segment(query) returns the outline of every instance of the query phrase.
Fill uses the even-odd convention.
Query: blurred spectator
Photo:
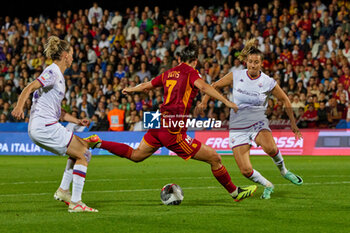
[[[350,40],[346,40],[345,42],[345,46],[343,50],[342,51],[343,55],[347,58],[349,63],[350,63]]]
[[[123,131],[124,129],[124,115],[125,111],[118,108],[119,106],[119,104],[116,100],[115,102],[114,100],[112,109],[108,112],[109,129],[109,130],[116,131]]]
[[[349,66],[345,66],[343,70],[344,70],[344,72],[341,76],[339,80],[340,83],[342,83],[345,90],[349,90],[348,89],[350,86],[350,68]]]
[[[82,101],[79,105],[78,107],[79,111],[79,116],[81,112],[85,112],[89,119],[90,118],[92,117],[94,113],[94,109],[92,105],[93,104],[90,104],[87,100],[87,96],[88,95],[84,94],[82,96]]]
[[[143,129],[142,122],[139,115],[135,115],[134,117],[134,121],[133,121],[129,130],[132,131],[142,131]]]
[[[225,40],[224,38],[220,38],[219,43],[217,47],[217,49],[221,51],[222,56],[225,58],[229,55],[229,50],[228,46],[225,45]]]
[[[136,26],[136,24],[135,20],[132,20],[130,25],[127,29],[126,38],[127,41],[131,41],[130,40],[138,38],[139,34],[139,27]]]
[[[118,24],[123,21],[121,20],[123,19],[122,16],[121,16],[119,11],[115,11],[114,16],[112,19],[111,23],[114,28],[117,28]]]
[[[329,98],[328,105],[329,109],[328,113],[328,117],[329,127],[331,128],[335,128],[335,127],[338,123],[342,117],[342,113],[343,112],[339,111],[337,102],[335,98],[331,98],[330,100]]]
[[[88,19],[91,25],[92,21],[93,23],[93,18],[94,18],[98,21],[96,22],[100,22],[102,18],[103,12],[101,7],[99,7],[97,2],[94,2],[93,5],[94,6],[90,8],[88,14]]]
[[[94,114],[91,119],[93,125],[90,130],[91,131],[107,131],[109,129],[109,125],[107,117],[105,113],[102,113],[100,118],[97,114]]]
[[[336,98],[334,99],[339,100],[341,95],[343,94],[345,97],[346,101],[349,101],[349,96],[348,92],[344,89],[344,85],[342,83],[338,83],[337,85],[337,89],[335,93],[333,93],[333,98]]]
[[[3,92],[2,93],[1,97],[5,103],[6,102],[7,102],[11,104],[15,102],[16,102],[17,98],[17,93],[13,91],[12,92],[12,88],[10,84],[6,85]]]
[[[299,108],[305,108],[305,104],[300,101],[299,96],[300,95],[295,94],[293,97],[292,103],[292,107],[295,115],[297,117],[299,117],[300,111],[299,113]]]
[[[327,128],[329,124],[328,119],[328,113],[326,108],[326,104],[324,102],[320,102],[320,105],[318,110],[317,111],[317,126],[320,128]]]
[[[6,123],[7,122],[7,118],[6,114],[2,113],[0,115],[0,123]]]
[[[124,78],[125,76],[126,78],[126,73],[121,64],[118,64],[117,69],[118,70],[114,73],[114,77],[116,77],[120,79]]]
[[[137,23],[138,28],[139,26],[140,32],[141,34],[146,33],[151,33],[151,32],[153,28],[153,21],[149,18],[148,17],[146,12],[142,12],[141,14],[141,18]]]
[[[234,61],[233,65],[230,70],[230,72],[234,72],[236,70],[243,70],[244,68],[244,67],[240,62],[238,58],[235,58]]]
[[[316,128],[317,112],[314,107],[314,105],[310,104],[308,107],[307,111],[303,114],[302,119],[304,121],[307,123],[307,128]]]
[[[151,76],[151,74],[149,70],[147,70],[147,66],[146,62],[142,62],[140,66],[140,70],[135,74],[140,78],[140,80],[142,83],[145,78],[146,77],[150,78]]]

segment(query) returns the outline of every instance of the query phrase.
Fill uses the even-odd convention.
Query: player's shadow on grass
[[[136,200],[138,199],[111,199],[107,200],[105,199],[94,203],[102,207],[105,206],[110,206],[112,202],[112,204],[118,206],[155,206],[161,204],[161,202],[160,200],[150,199]]]
[[[183,202],[183,205],[190,206],[215,206],[230,207],[234,207],[234,200],[230,200],[229,196],[228,199],[214,199],[206,200],[202,199],[194,200],[188,200]]]
[[[67,212],[68,208],[68,206],[64,204],[60,205],[57,205],[54,203],[50,205],[45,204],[37,205],[36,208],[33,208],[33,206],[24,206],[22,205],[20,210],[16,209],[12,209],[11,207],[7,208],[1,208],[0,210],[0,214],[2,213],[7,213],[5,214],[13,213],[17,215],[15,216],[22,216],[25,214],[32,213],[30,214],[37,213],[37,214],[44,213],[52,213],[63,212],[61,213]]]

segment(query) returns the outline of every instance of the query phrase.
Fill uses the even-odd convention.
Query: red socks
[[[129,146],[125,144],[121,143],[106,141],[102,141],[100,147],[100,148],[105,149],[114,154],[118,156],[130,159],[133,149]],[[222,166],[222,167],[216,170],[212,170],[212,172],[215,177],[219,182],[230,194],[235,191],[237,187],[232,183],[231,178],[229,174],[224,166]]]
[[[222,167],[216,170],[212,170],[212,172],[215,177],[219,182],[230,194],[235,191],[237,187],[232,183],[231,178],[229,174],[224,166],[222,166]]]
[[[100,148],[105,149],[114,154],[118,156],[130,159],[133,149],[129,146],[125,144],[121,143],[106,141],[103,140],[101,143]]]

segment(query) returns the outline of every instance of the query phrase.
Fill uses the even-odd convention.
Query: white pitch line
[[[0,185],[8,185],[27,184],[37,184],[56,183],[60,183],[60,180],[55,180],[57,181],[37,181],[19,182],[8,182],[0,183]],[[102,182],[107,181],[105,182],[114,181],[122,181],[137,180],[137,178],[133,179],[127,178],[121,178],[117,179],[87,179],[86,182]],[[200,179],[211,179],[215,177],[178,177],[180,178],[176,178],[177,179],[187,180]],[[146,178],[146,180],[170,180],[175,178],[173,178],[168,178],[164,177],[162,178]]]
[[[59,183],[60,181],[61,180],[57,180],[53,181],[36,181],[12,182],[8,182],[0,183],[0,185],[12,185],[31,184],[40,184]],[[136,179],[125,178],[119,178],[115,179],[87,179],[86,182],[104,182],[117,181],[121,181],[138,180],[135,178]],[[308,176],[306,177],[315,178],[333,178],[350,177],[350,175],[321,175],[319,176]],[[204,179],[212,179],[213,177],[214,176],[210,176],[208,177],[179,177],[175,179],[180,180],[185,180]],[[175,178],[168,178],[164,177],[162,178],[146,178],[146,180],[171,180]],[[234,181],[235,177],[233,177]]]
[[[307,176],[307,177],[322,178],[331,178],[346,177],[350,177],[350,175],[318,175],[314,176]]]
[[[161,189],[132,189],[130,190],[104,190],[86,191],[83,193],[114,193],[139,192],[154,191],[158,191]],[[21,193],[23,194],[0,194],[0,197],[4,197],[23,196],[35,196],[52,195],[52,193],[29,193],[25,194]],[[310,183],[304,183],[303,185],[309,186],[310,185],[329,185],[346,184],[350,184],[350,181],[341,181],[339,182],[328,182],[320,183],[322,182]],[[217,189],[222,188],[219,184],[218,186],[198,187],[183,187],[182,189],[186,190],[201,189]],[[295,184],[288,183],[286,184],[275,184],[273,185],[282,186],[291,186]]]

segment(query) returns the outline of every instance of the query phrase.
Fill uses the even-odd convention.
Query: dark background
[[[30,16],[38,16],[41,14],[45,16],[55,16],[57,11],[59,10],[63,12],[69,9],[73,11],[73,13],[78,11],[78,9],[89,9],[95,1],[91,0],[82,1],[66,0],[50,0],[45,2],[36,0],[4,0],[0,9],[0,17],[3,18],[7,15],[14,17],[18,17],[22,20],[26,20]],[[224,0],[199,1],[189,0],[186,1],[182,0],[152,0],[154,1],[140,0],[102,0],[98,1],[99,6],[110,11],[118,10],[123,13],[127,7],[133,8],[135,6],[141,7],[140,10],[142,10],[144,6],[148,5],[153,12],[153,7],[156,5],[160,6],[161,10],[178,9],[184,16],[188,16],[189,10],[193,8],[194,5],[202,6],[206,8],[210,6],[223,6],[223,2],[228,2],[229,6],[233,6],[235,1],[235,0],[226,1]],[[246,4],[253,5],[253,3],[258,2],[260,6],[266,5],[273,0],[263,1],[240,1],[242,6]],[[289,1],[281,0],[281,3],[289,4]]]
[[[10,18],[17,17],[22,21],[27,19],[29,15],[35,17],[42,14],[44,16],[55,17],[58,10],[64,12],[70,9],[74,13],[78,11],[78,9],[89,9],[96,0],[77,1],[71,0],[49,0],[43,3],[43,0],[4,0],[1,5],[0,10],[0,24],[5,15],[12,17]],[[123,14],[128,6],[132,9],[135,6],[139,6],[141,11],[147,4],[153,12],[154,6],[159,5],[162,11],[165,11],[170,9],[178,11],[187,18],[190,9],[192,9],[194,5],[202,6],[206,8],[210,6],[218,7],[222,7],[224,2],[228,2],[228,6],[233,6],[237,0],[205,0],[200,1],[188,0],[132,0],[99,0],[98,3],[102,9],[107,9],[111,12],[118,10]],[[266,7],[271,0],[260,1],[256,0],[238,0],[241,4],[241,7],[247,5],[251,6],[255,3],[258,3],[260,7]],[[280,0],[281,6],[284,7],[288,7],[290,3],[290,0]],[[331,3],[331,0],[320,0],[327,6]],[[304,0],[298,0],[299,6],[306,1]],[[310,0],[311,4],[316,0]]]

